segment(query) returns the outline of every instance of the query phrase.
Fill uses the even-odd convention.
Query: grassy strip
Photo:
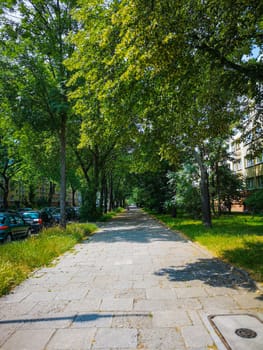
[[[197,242],[204,246],[216,256],[227,262],[232,264],[245,270],[258,282],[263,282],[263,216],[235,215],[227,215],[213,219],[213,227],[210,229],[204,227],[201,221],[187,218],[173,218],[167,215],[154,215],[161,221],[166,224],[170,228],[181,232],[192,240]]]
[[[69,224],[65,230],[59,227],[55,227],[44,230],[37,236],[33,236],[29,239],[14,242],[7,244],[0,245],[0,296],[6,294],[15,286],[22,282],[36,268],[49,265],[54,259],[73,247],[76,243],[81,241],[89,236],[96,231],[97,227],[96,225],[88,223],[81,224]]]

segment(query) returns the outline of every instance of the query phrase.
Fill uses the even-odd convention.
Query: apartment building
[[[31,202],[30,197],[33,197],[34,204],[38,206],[42,206],[47,205],[49,193],[52,189],[52,206],[59,206],[60,200],[59,186],[52,183],[45,179],[43,179],[35,189],[34,187],[34,193],[30,196],[30,189],[28,185],[24,184],[22,180],[20,181],[10,181],[9,188],[8,205],[14,208],[22,206],[26,206],[31,205],[30,202]],[[73,202],[73,194],[71,189],[67,189],[66,196],[66,205],[71,206]],[[74,201],[76,205],[80,205],[81,199],[79,190],[75,195]],[[3,207],[3,195],[1,190],[0,193],[0,208]],[[52,184],[52,188],[50,187]]]
[[[245,187],[247,191],[250,191],[263,188],[263,151],[255,156],[251,150],[251,144],[253,141],[252,133],[251,131],[246,134],[245,138],[239,131],[232,139],[229,144],[230,152],[232,159],[230,162],[230,169],[234,172],[241,175],[244,179],[245,183]]]

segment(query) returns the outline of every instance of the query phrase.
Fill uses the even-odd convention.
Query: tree
[[[167,206],[174,205],[178,209],[182,210],[195,218],[200,218],[202,213],[201,206],[201,199],[199,186],[200,178],[197,165],[192,162],[187,163],[183,164],[181,169],[175,172],[168,172],[167,174],[169,186],[171,189],[173,194],[167,203]]]
[[[68,33],[75,28],[75,23],[69,14],[76,1],[67,0],[63,1],[57,0],[42,1],[34,0],[29,1],[17,0],[9,3],[6,7],[2,7],[2,19],[4,24],[1,29],[2,35],[2,47],[10,67],[16,71],[20,72],[21,79],[18,88],[17,95],[12,102],[13,117],[18,124],[28,123],[36,130],[50,130],[57,133],[60,141],[60,198],[62,226],[65,226],[66,170],[66,133],[67,121],[71,114],[67,96],[66,80],[70,77],[62,61],[70,55],[72,48],[65,40]],[[13,14],[17,18],[13,20]],[[13,79],[10,84],[14,83]]]
[[[175,3],[171,1],[141,1],[120,2],[119,9],[113,17],[113,22],[119,29],[120,41],[115,51],[116,60],[122,59],[128,64],[120,79],[132,79],[144,81],[148,78],[158,83],[154,89],[155,95],[155,108],[151,98],[147,105],[148,109],[147,113],[148,123],[151,129],[161,129],[162,139],[160,148],[163,156],[173,162],[178,161],[180,149],[190,149],[199,165],[201,177],[201,189],[204,223],[211,227],[211,219],[209,195],[208,171],[205,160],[207,144],[215,137],[224,137],[230,134],[230,129],[239,118],[240,96],[244,94],[257,98],[260,94],[260,84],[262,80],[262,63],[248,57],[255,45],[262,52],[261,20],[263,8],[259,0],[249,4],[239,1],[234,4],[223,2],[210,2],[188,1]]]
[[[16,137],[17,133],[11,121],[5,115],[3,119],[0,116],[0,127],[1,131],[0,140],[0,174],[1,178],[0,187],[3,193],[3,205],[4,209],[8,209],[8,200],[10,185],[10,180],[14,178],[20,172],[23,167],[23,162],[19,150],[19,142]]]
[[[107,5],[104,1],[92,1],[88,2],[82,1],[74,16],[79,22],[80,30],[70,38],[76,49],[70,58],[66,60],[65,64],[73,73],[68,85],[73,89],[69,96],[74,105],[74,110],[80,120],[80,127],[79,143],[74,146],[76,155],[86,181],[86,209],[90,216],[96,216],[107,209],[107,199],[109,195],[109,209],[113,208],[116,202],[123,203],[121,184],[125,176],[120,176],[119,166],[130,142],[130,136],[137,130],[133,120],[129,118],[130,114],[126,104],[128,93],[127,88],[116,83],[118,74],[122,69],[123,62],[110,67],[109,62],[114,52],[117,36],[114,30],[109,43],[103,44],[103,31],[111,26],[111,15],[117,3],[116,0]],[[98,193],[100,193],[100,203],[98,204]]]
[[[259,190],[257,190],[252,193],[245,199],[244,203],[246,207],[254,212],[259,212],[263,210],[263,190],[261,189]]]

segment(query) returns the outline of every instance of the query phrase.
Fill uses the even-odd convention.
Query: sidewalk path
[[[100,231],[88,241],[77,245],[74,251],[66,253],[51,267],[38,270],[10,294],[0,298],[0,350],[78,350],[101,349],[130,350],[134,349],[167,350],[184,350],[225,349],[208,320],[208,315],[236,314],[252,314],[263,320],[263,296],[243,273],[215,259],[205,250],[164,227],[138,209],[133,209],[102,225]]]

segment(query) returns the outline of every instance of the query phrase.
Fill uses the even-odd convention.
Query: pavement
[[[246,273],[216,259],[206,250],[167,228],[140,210],[135,208],[101,225],[98,233],[88,240],[76,245],[73,251],[68,252],[55,261],[50,267],[41,268],[8,295],[0,298],[0,349],[5,350],[111,350],[132,350],[136,349],[165,350],[206,350],[243,349],[256,350],[263,349],[262,321],[263,317],[263,294]],[[246,330],[252,328],[253,334],[246,338]],[[237,327],[241,334],[235,335]]]

